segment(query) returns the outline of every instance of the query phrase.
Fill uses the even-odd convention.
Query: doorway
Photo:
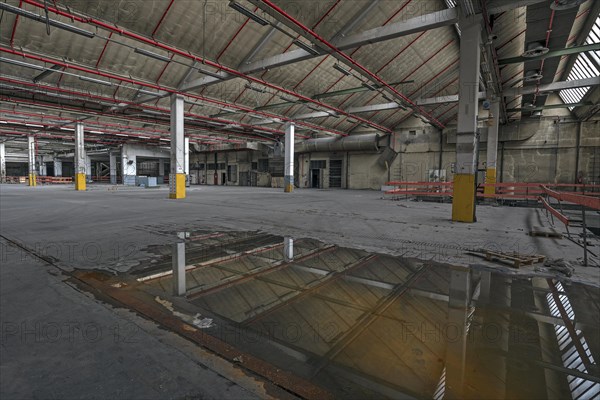
[[[222,179],[222,185],[226,185],[227,183],[227,173],[223,172],[221,175]]]
[[[319,169],[312,169],[311,172],[311,187],[314,188],[320,188],[321,186],[321,170]]]

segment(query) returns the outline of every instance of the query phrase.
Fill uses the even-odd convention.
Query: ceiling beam
[[[547,105],[537,107],[525,108],[515,108],[507,110],[507,112],[526,112],[539,111],[547,109],[553,109],[566,108],[584,106],[589,105],[593,105],[593,103],[589,101],[586,102],[574,103],[561,104]]]
[[[344,49],[337,46],[341,46],[341,41],[336,44],[331,43],[290,15],[270,0],[247,0],[252,4],[291,29],[307,40],[321,52],[325,51],[330,54],[339,61],[351,68],[369,82],[376,83],[382,85],[382,90],[393,97],[397,98],[401,102],[405,102],[411,106],[418,108],[415,111],[433,125],[444,128],[444,125],[426,111],[416,106],[412,100],[394,88],[387,82],[342,51]],[[457,11],[453,9],[445,9],[443,14],[438,16],[438,22],[446,14],[450,14],[457,15]],[[413,33],[414,26],[409,26],[404,30]],[[423,21],[426,17],[422,16],[417,18],[423,26]],[[387,40],[391,37],[385,34],[381,35]],[[369,40],[365,42],[357,41],[360,44],[372,42]],[[429,23],[434,23],[430,19]],[[377,28],[384,29],[389,27]],[[414,22],[415,18],[410,20]]]
[[[591,51],[596,51],[600,50],[600,43],[578,46],[570,47],[562,49],[557,49],[551,50],[547,53],[543,55],[534,57],[521,57],[523,56],[501,59],[498,61],[499,65],[505,65],[510,64],[521,63],[538,60],[542,60],[548,58],[557,57]]]
[[[346,50],[353,49],[365,44],[373,43],[377,43],[411,34],[454,24],[458,20],[458,15],[455,9],[444,10],[409,19],[382,27],[376,28],[342,38],[334,43],[340,50]],[[255,61],[240,67],[240,72],[246,74],[250,74],[299,62],[318,57],[302,49],[297,49],[285,53],[265,58],[261,60]],[[193,90],[206,85],[220,82],[219,79],[211,77],[204,77],[192,81],[183,86],[180,90],[184,91]],[[235,77],[222,72],[223,80],[235,78]],[[333,51],[323,51],[324,54],[329,54]]]

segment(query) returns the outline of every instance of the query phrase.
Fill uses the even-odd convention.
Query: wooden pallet
[[[547,228],[545,227],[533,226],[529,234],[531,236],[546,237],[561,238],[563,237],[562,233],[558,232],[555,228]]]
[[[543,262],[546,257],[541,255],[525,255],[517,253],[507,253],[497,252],[486,250],[485,253],[485,257],[487,261],[492,261],[494,258],[504,262],[511,262],[513,267],[518,268],[522,265],[531,265],[537,263]]]

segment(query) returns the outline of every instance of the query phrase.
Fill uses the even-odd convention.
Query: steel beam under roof
[[[455,9],[447,9],[402,21],[382,27],[376,28],[345,37],[334,43],[340,50],[347,50],[355,48],[365,44],[372,44],[408,35],[413,33],[425,31],[439,27],[451,25],[457,22],[458,14]],[[314,55],[302,49],[297,49],[285,53],[265,58],[240,67],[240,72],[246,74],[250,74],[303,61],[320,56],[321,55]],[[204,77],[189,82],[180,89],[183,91],[193,90],[206,85],[220,82],[221,80],[213,77]],[[231,79],[236,77],[222,72],[220,74],[223,78],[222,80]],[[329,54],[333,51],[324,51],[325,54]]]
[[[569,47],[562,49],[557,49],[551,50],[547,53],[543,55],[535,57],[521,57],[523,56],[501,59],[498,61],[499,65],[504,65],[517,63],[521,63],[530,61],[546,59],[546,58],[559,57],[567,55],[576,54],[583,52],[594,51],[600,50],[600,43],[571,47]]]

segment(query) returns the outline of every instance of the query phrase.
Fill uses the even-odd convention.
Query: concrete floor
[[[383,200],[380,191],[299,190],[287,195],[280,189],[205,186],[190,188],[185,200],[169,200],[166,188],[146,189],[92,185],[87,192],[75,192],[71,186],[44,186],[33,188],[20,185],[0,185],[1,278],[0,287],[2,335],[0,376],[2,381],[0,392],[3,398],[108,398],[244,398],[278,396],[275,389],[257,379],[235,370],[234,366],[133,314],[107,305],[79,291],[65,282],[61,270],[96,269],[124,272],[155,257],[151,247],[175,242],[177,231],[222,229],[259,230],[278,235],[300,238],[310,237],[334,244],[377,252],[464,264],[486,264],[481,258],[464,254],[467,249],[485,248],[541,254],[551,258],[564,258],[576,264],[583,249],[566,239],[532,237],[527,234],[531,226],[549,226],[546,218],[538,209],[528,208],[482,206],[478,208],[478,224],[463,224],[450,222],[451,204]],[[578,267],[572,279],[600,286],[600,269]],[[54,268],[7,241],[18,243],[53,261]],[[88,334],[69,334],[68,323],[89,328]],[[56,341],[52,336],[56,324],[62,327]],[[514,273],[534,274],[533,266]],[[41,334],[28,332],[37,323]],[[93,329],[102,332],[100,338],[94,339]],[[510,269],[489,263],[495,268]]]

